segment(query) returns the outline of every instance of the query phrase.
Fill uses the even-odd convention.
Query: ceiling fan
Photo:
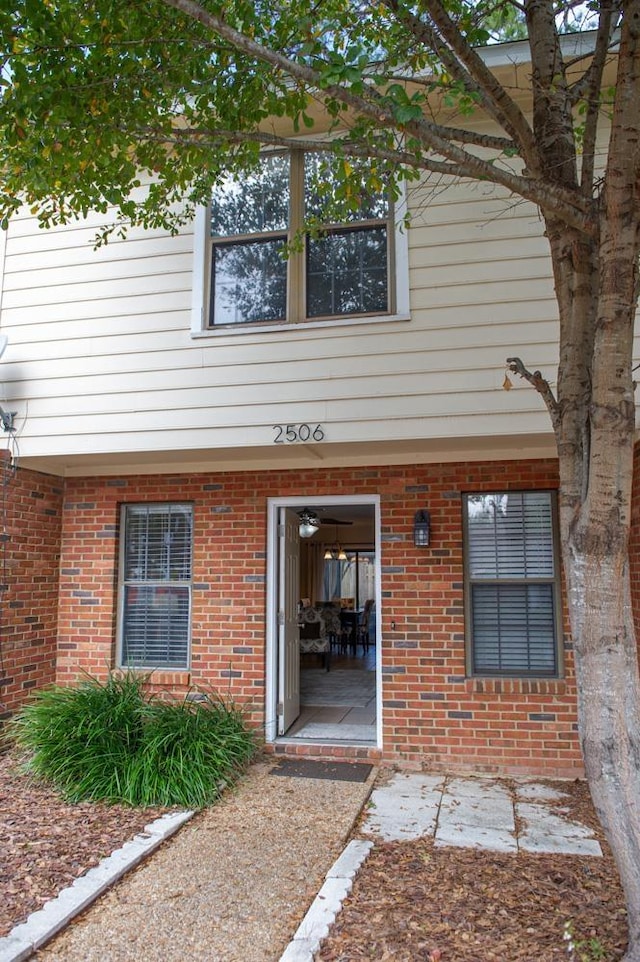
[[[305,508],[298,513],[301,525],[308,525],[316,529],[322,524],[327,524],[336,526],[349,526],[353,525],[353,521],[348,520],[344,520],[328,517],[324,517],[320,518],[317,512],[308,508]],[[320,509],[321,512],[326,509]]]

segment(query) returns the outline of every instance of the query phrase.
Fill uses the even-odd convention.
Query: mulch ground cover
[[[0,937],[4,936],[17,924],[84,873],[135,835],[164,811],[157,809],[138,809],[89,803],[71,805],[64,803],[53,790],[27,776],[13,755],[0,755]]]
[[[621,888],[613,861],[603,842],[584,783],[561,784],[561,788],[571,796],[561,804],[567,816],[595,828],[606,855],[602,858],[555,855],[505,855],[471,849],[436,847],[430,839],[399,843],[377,843],[356,879],[353,890],[317,957],[317,962],[545,962],[619,962],[626,945],[626,918]],[[0,937],[128,839],[163,812],[97,804],[66,805],[52,790],[26,776],[11,755],[0,756]],[[563,935],[569,922],[577,946],[572,956]]]
[[[435,847],[432,840],[377,844],[358,875],[352,891],[317,958],[317,962],[357,962],[364,959],[379,962],[591,962],[617,962],[624,954],[626,943],[626,914],[616,867],[603,839],[584,782],[557,785],[570,796],[560,804],[566,815],[595,829],[604,851],[604,858],[521,853],[509,855],[463,848]],[[564,934],[568,924],[573,935],[573,955]]]

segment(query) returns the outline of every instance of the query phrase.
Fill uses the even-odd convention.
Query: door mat
[[[292,777],[311,778],[364,783],[368,778],[373,766],[367,764],[343,762],[328,762],[312,760],[305,760],[283,759],[270,773],[276,775]]]

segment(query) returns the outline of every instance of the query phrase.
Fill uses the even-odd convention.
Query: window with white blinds
[[[555,507],[552,492],[531,491],[472,494],[464,495],[466,567],[466,609],[470,672],[479,675],[552,676],[559,673],[559,597],[556,543]]]
[[[125,667],[187,668],[189,660],[192,559],[192,506],[187,504],[123,505],[121,521],[120,608],[120,664]]]

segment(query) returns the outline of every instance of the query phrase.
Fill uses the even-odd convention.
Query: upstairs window
[[[301,151],[265,155],[259,169],[238,181],[229,179],[215,190],[210,207],[209,230],[210,237],[209,328],[257,323],[299,323],[304,321],[390,314],[395,309],[392,276],[393,248],[392,207],[385,191],[364,199],[356,212],[336,224],[327,215],[326,197],[331,194],[333,176],[330,155]],[[314,223],[313,233],[303,235],[303,224]]]
[[[120,596],[120,666],[125,667],[185,669],[189,666],[192,559],[192,506],[185,504],[123,505],[121,523]]]
[[[550,492],[531,491],[464,495],[465,536],[466,614],[469,668],[472,675],[543,676],[558,676],[561,625],[558,560],[554,495]]]

